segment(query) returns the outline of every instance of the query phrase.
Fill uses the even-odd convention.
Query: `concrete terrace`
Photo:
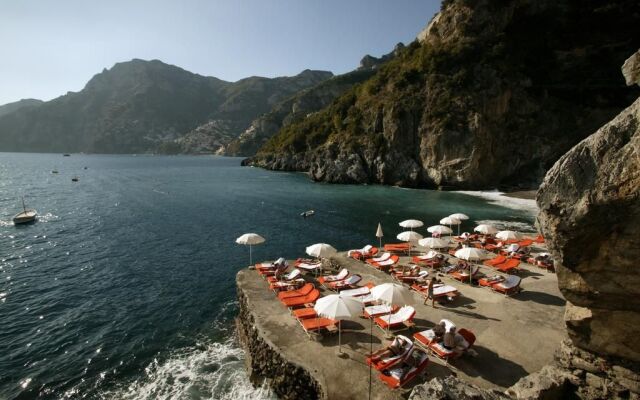
[[[449,302],[433,307],[423,304],[423,298],[413,291],[416,311],[415,328],[398,332],[412,338],[413,333],[429,328],[443,318],[451,319],[458,327],[470,329],[477,337],[474,348],[477,353],[475,357],[468,354],[446,366],[442,360],[432,356],[426,371],[426,378],[452,374],[484,388],[505,389],[526,375],[552,362],[554,353],[565,334],[563,316],[565,302],[559,291],[555,274],[523,263],[520,270],[524,291],[510,298],[489,290],[453,280],[445,275],[442,279],[458,289],[462,295]],[[304,367],[318,380],[330,399],[367,398],[369,387],[369,369],[364,362],[370,347],[370,321],[363,318],[352,321],[343,321],[342,342],[347,358],[337,357],[338,334],[325,335],[310,340],[297,321],[277,299],[265,280],[253,270],[243,269],[237,274],[237,284],[246,296],[258,328],[266,339],[287,359]],[[391,276],[342,254],[332,258],[351,272],[363,275],[363,282],[383,283],[395,282]],[[406,397],[412,386],[425,380],[418,378],[407,387],[393,391],[386,387],[378,378],[378,371],[372,370],[372,399],[392,399]],[[373,330],[373,351],[387,344],[383,331],[374,325]],[[400,264],[408,265],[409,257],[401,257]],[[305,280],[315,282],[314,276],[306,275]],[[493,272],[488,266],[482,270],[487,274]],[[333,293],[322,288],[322,295]]]

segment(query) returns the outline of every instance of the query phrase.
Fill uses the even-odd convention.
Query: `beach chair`
[[[531,239],[526,239],[519,241],[518,244],[521,247],[527,247],[532,245],[534,241]]]
[[[517,276],[513,275],[508,275],[503,282],[496,283],[491,286],[492,289],[496,291],[504,294],[508,296],[515,294],[521,291],[520,282],[521,284],[521,278]]]
[[[422,331],[414,334],[415,343],[429,352],[444,360],[447,364],[450,359],[458,357],[463,354],[472,347],[476,340],[475,336],[471,331],[461,328],[455,333],[463,338],[460,348],[453,349],[449,349],[444,346],[440,338],[436,337],[433,329]],[[447,325],[446,330],[450,329]]]
[[[545,242],[545,240],[543,236],[542,235],[538,235],[535,239],[533,239],[534,242],[540,244],[546,243]]]
[[[414,378],[423,373],[429,362],[428,355],[423,351],[419,350],[414,347],[410,355],[405,358],[402,362],[397,364],[390,368],[381,371],[379,377],[388,387],[395,389],[403,386],[412,381]],[[407,363],[407,357],[413,357],[413,360],[411,364]]]
[[[450,285],[440,284],[436,284],[433,289],[434,295],[434,300],[439,301],[445,299],[452,299],[460,295],[458,289]],[[428,285],[426,284],[418,283],[411,285],[411,289],[417,291],[424,299],[424,303],[426,304],[428,297]]]
[[[426,279],[428,277],[429,273],[428,271],[421,271],[416,275],[404,275],[401,273],[397,273],[393,275],[394,278],[400,282],[403,283],[411,284],[417,281],[421,281]]]
[[[502,263],[506,261],[507,259],[505,255],[499,255],[489,260],[485,260],[483,263],[483,265],[490,266],[495,266]]]
[[[310,318],[298,320],[299,321],[305,332],[310,338],[311,333],[319,333],[322,331],[333,332],[337,332],[339,323],[339,321],[337,320],[326,318]]]
[[[365,260],[367,263],[376,262],[374,263],[386,261],[390,258],[391,258],[392,254],[388,252],[384,252],[380,257],[375,257]]]
[[[308,304],[313,304],[320,297],[320,293],[317,289],[313,289],[309,294],[302,296],[291,297],[279,300],[287,307],[290,308],[302,307]]]
[[[496,265],[494,267],[502,272],[508,273],[517,269],[520,263],[520,260],[513,258],[512,259],[508,259],[504,262]]]
[[[290,272],[286,275],[279,279],[275,276],[271,276],[267,277],[267,282],[272,283],[279,281],[292,281],[301,277],[301,272],[299,269],[295,268]]]
[[[293,310],[292,311],[292,315],[298,320],[306,319],[311,318],[316,318],[317,314],[314,308],[313,307],[310,307],[306,308],[301,308]]]
[[[362,280],[362,276],[358,274],[355,274],[350,276],[345,280],[328,283],[324,286],[331,290],[335,290],[337,291],[355,288],[358,283]]]
[[[395,264],[399,261],[399,256],[395,255],[391,255],[389,258],[383,261],[377,262],[371,260],[367,260],[367,263],[374,267],[375,268],[381,270],[385,270]]]
[[[401,362],[413,351],[414,345],[412,340],[402,335],[397,335],[396,337],[401,343],[401,350],[399,353],[383,357],[377,357],[377,355],[389,349],[389,345],[373,353],[366,358],[366,364],[369,365],[378,371],[390,368]]]
[[[478,282],[479,286],[491,288],[492,285],[498,283],[502,282],[506,279],[503,276],[499,275],[492,275],[494,276],[490,276],[479,279]]]
[[[389,252],[405,252],[409,251],[411,247],[411,243],[393,243],[391,244],[385,244],[384,247],[384,251]]]
[[[305,283],[305,279],[295,279],[290,281],[278,281],[269,283],[269,288],[277,293],[282,291],[286,291],[298,289],[302,287]]]
[[[330,275],[322,277],[317,278],[318,283],[322,284],[332,282],[341,281],[345,279],[349,276],[349,272],[346,268],[342,268],[336,275]]]
[[[384,304],[375,305],[364,307],[363,314],[365,318],[369,318],[376,317],[392,313],[397,311],[397,307]]]
[[[369,245],[367,245],[361,249],[349,250],[347,253],[348,256],[357,260],[363,260],[367,258],[373,257],[378,253],[379,249],[376,247]]]
[[[370,294],[370,287],[365,285],[357,288],[352,289],[342,290],[340,293],[341,296],[347,296],[358,297],[365,296]]]
[[[471,274],[466,270],[458,270],[454,271],[449,275],[453,278],[459,281],[468,283],[472,280],[477,280],[481,276],[480,267],[477,265],[471,265]]]
[[[314,285],[311,283],[306,283],[302,288],[294,290],[291,290],[283,291],[277,294],[278,299],[282,300],[288,298],[295,297],[304,296],[308,294],[314,289]]]
[[[384,330],[389,330],[394,329],[400,327],[410,327],[414,326],[413,322],[416,312],[415,308],[411,306],[404,306],[398,310],[394,313],[374,318],[374,323],[379,327]]]

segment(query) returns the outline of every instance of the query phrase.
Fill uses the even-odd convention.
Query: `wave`
[[[458,193],[482,198],[493,204],[508,208],[519,210],[523,210],[533,215],[537,214],[539,210],[534,199],[526,199],[507,196],[502,192],[496,190],[494,191],[455,191]]]
[[[489,224],[494,226],[500,230],[511,230],[526,233],[537,233],[536,228],[532,224],[524,222],[516,221],[498,220],[494,220],[488,219],[486,220],[475,220],[476,224]]]
[[[229,338],[223,342],[204,342],[198,343],[194,346],[174,351],[165,361],[161,362],[156,359],[149,364],[145,370],[145,375],[128,384],[100,393],[97,398],[108,400],[147,399],[164,399],[168,400],[189,398],[230,400],[234,399],[247,400],[251,399],[262,400],[276,399],[275,395],[265,386],[256,388],[251,384],[244,368],[244,355],[243,350],[236,346],[233,338]]]

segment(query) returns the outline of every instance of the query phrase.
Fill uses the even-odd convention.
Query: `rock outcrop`
[[[559,286],[567,301],[565,320],[572,344],[567,344],[559,357],[560,365],[571,370],[582,379],[581,398],[625,397],[629,395],[640,396],[640,275],[637,270],[637,263],[640,256],[640,106],[640,98],[612,120],[568,152],[549,171],[538,193],[537,200],[540,210],[538,222],[556,261]],[[628,84],[639,83],[632,60],[626,62],[623,71]]]
[[[475,188],[503,186],[537,186],[546,172],[564,153],[630,104],[640,91],[626,89],[621,78],[613,73],[630,53],[640,46],[640,37],[628,34],[640,23],[640,4],[625,0],[608,1],[606,8],[596,0],[582,1],[521,0],[506,2],[494,0],[448,0],[417,41],[402,49],[397,57],[377,69],[373,77],[342,95],[326,108],[282,129],[247,163],[269,169],[306,171],[315,180],[339,183],[376,183],[407,186]]]
[[[489,390],[478,388],[477,386],[471,385],[453,376],[449,376],[443,379],[441,378],[434,378],[424,384],[416,385],[409,396],[409,400],[508,400],[510,397],[496,390]]]

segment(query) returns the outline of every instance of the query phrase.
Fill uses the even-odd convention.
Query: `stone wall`
[[[246,367],[249,373],[251,382],[255,385],[260,385],[266,380],[270,388],[282,399],[288,400],[307,399],[311,400],[324,398],[322,390],[317,381],[303,368],[291,362],[283,357],[277,347],[272,344],[262,335],[248,306],[247,299],[238,286],[239,313],[236,319],[236,330],[241,344],[246,354]]]

